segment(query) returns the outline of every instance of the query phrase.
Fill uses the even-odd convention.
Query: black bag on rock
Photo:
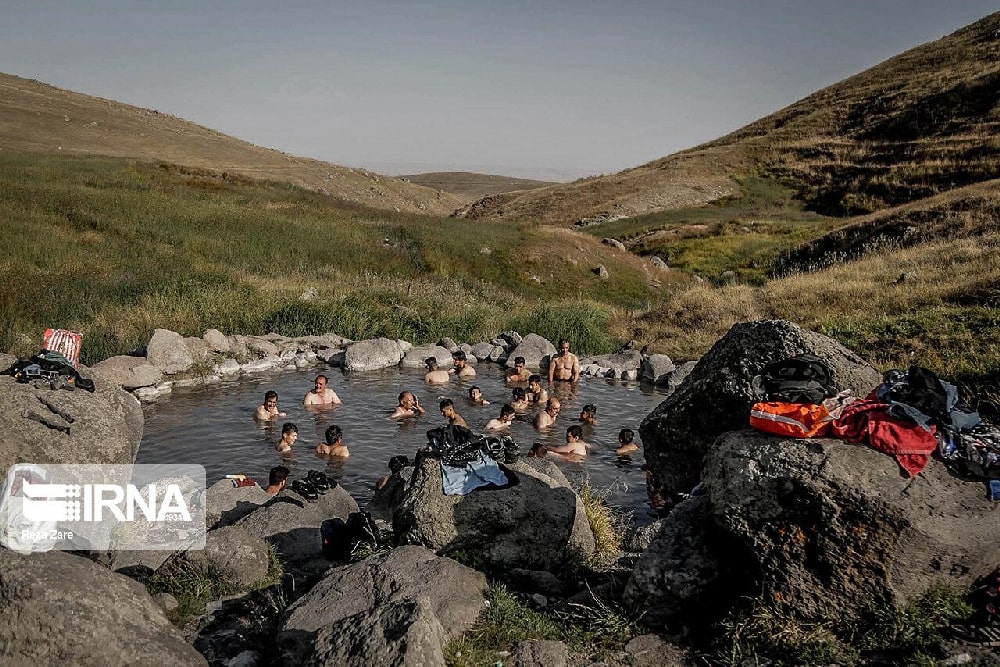
[[[760,393],[766,396],[766,401],[778,401],[790,403],[799,403],[820,404],[824,399],[836,395],[837,389],[833,379],[833,374],[827,363],[819,357],[809,354],[802,354],[769,363],[763,367],[760,375],[754,378],[753,386]]]

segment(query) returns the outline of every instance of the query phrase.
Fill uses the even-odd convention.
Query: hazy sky
[[[273,0],[167,0],[120,2],[101,0],[0,0],[0,71],[176,115],[254,143],[301,155],[392,174],[459,170],[560,179],[619,171],[719,136],[906,49],[939,38],[1000,8],[995,0],[658,0],[329,1]]]

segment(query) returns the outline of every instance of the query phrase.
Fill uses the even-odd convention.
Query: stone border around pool
[[[456,342],[445,337],[435,344],[415,345],[407,341],[379,338],[354,341],[333,333],[316,336],[288,337],[273,333],[262,336],[226,335],[215,329],[208,329],[202,337],[185,337],[167,329],[156,329],[142,354],[111,357],[93,365],[92,370],[132,393],[142,402],[151,402],[177,388],[216,384],[225,378],[304,368],[322,363],[350,372],[364,372],[399,366],[406,368],[423,368],[425,359],[432,356],[443,366],[451,363],[451,353],[462,350],[470,363],[485,362],[505,365],[508,359],[523,356],[529,370],[547,370],[550,356],[556,352],[555,346],[542,336],[532,333],[522,336],[516,331],[505,331],[491,339],[473,344]],[[581,375],[617,380],[651,382],[659,386],[676,387],[695,362],[677,365],[665,354],[648,355],[636,350],[624,350],[615,354],[581,357]]]

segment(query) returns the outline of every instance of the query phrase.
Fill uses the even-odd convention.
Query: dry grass
[[[419,174],[398,176],[397,178],[419,185],[451,194],[459,198],[465,203],[471,202],[488,196],[515,191],[530,190],[557,184],[552,182],[467,172],[435,172]]]

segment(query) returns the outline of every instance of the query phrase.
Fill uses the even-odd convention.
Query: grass
[[[589,560],[589,566],[597,570],[604,570],[610,568],[618,559],[622,555],[621,546],[626,518],[609,506],[606,501],[611,490],[598,491],[594,489],[587,480],[577,492],[585,509],[589,523],[595,538],[595,551]]]

